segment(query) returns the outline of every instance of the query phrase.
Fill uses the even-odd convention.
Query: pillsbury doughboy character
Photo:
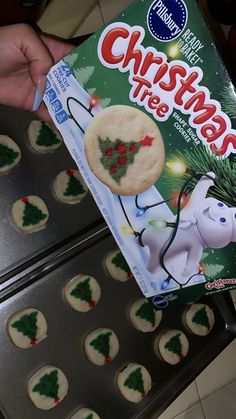
[[[177,231],[173,241],[166,252],[164,251],[170,240],[173,232],[173,228],[167,226],[176,221],[176,217],[166,222],[166,227],[162,231],[158,231],[151,226],[144,230],[141,237],[142,244],[149,249],[149,253],[147,265],[147,270],[154,274],[157,279],[167,275],[161,264],[161,255],[163,251],[165,252],[164,263],[168,272],[172,273],[174,279],[176,271],[172,269],[174,259],[181,255],[185,255],[183,266],[179,266],[177,270],[179,273],[180,278],[176,278],[184,284],[190,278],[199,273],[199,264],[204,248],[222,248],[228,245],[232,241],[236,241],[236,208],[230,208],[222,202],[214,198],[206,198],[207,193],[209,188],[214,185],[215,174],[210,172],[201,177],[194,189],[186,206],[180,211],[179,221]]]

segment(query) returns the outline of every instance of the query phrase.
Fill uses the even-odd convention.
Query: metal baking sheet
[[[50,419],[68,419],[76,409],[83,405],[87,405],[96,411],[102,419],[155,419],[200,372],[236,335],[235,312],[224,294],[205,300],[214,311],[216,320],[215,326],[207,337],[198,337],[188,332],[184,325],[182,318],[186,306],[177,306],[163,311],[163,319],[158,329],[154,332],[145,334],[138,331],[128,321],[128,308],[141,294],[135,280],[122,283],[111,279],[104,268],[104,258],[116,245],[107,228],[103,227],[91,237],[75,243],[68,249],[55,257],[54,261],[33,276],[26,277],[24,287],[21,280],[19,289],[3,297],[0,306],[0,340],[1,344],[0,373],[1,379],[0,408],[6,419],[42,419],[46,416]],[[29,376],[36,370],[46,364],[52,364],[61,368],[67,376],[69,383],[69,392],[65,399],[56,407],[46,412],[35,407],[27,396],[25,388]],[[48,337],[36,346],[26,350],[15,347],[9,339],[6,328],[7,319],[15,312],[26,307],[35,307],[43,312],[48,322]],[[102,292],[100,302],[88,313],[75,312],[64,300],[63,289],[67,281],[79,272],[94,276],[100,284]],[[120,341],[120,350],[116,358],[110,363],[102,367],[97,367],[88,361],[83,348],[84,339],[89,332],[100,326],[108,327],[114,330]],[[153,385],[148,395],[138,404],[132,403],[124,399],[116,385],[117,374],[127,363],[133,361],[143,364],[151,374]],[[188,355],[183,362],[175,366],[169,365],[157,358],[153,350],[153,342],[155,335],[168,328],[177,328],[183,330],[189,339],[190,347]]]
[[[54,153],[40,153],[33,150],[29,144],[27,136],[27,128],[32,119],[35,119],[35,115],[29,112],[5,106],[0,106],[0,134],[5,134],[11,137],[20,147],[22,155],[21,160],[17,166],[7,174],[1,174],[0,181],[1,198],[0,203],[0,284],[4,282],[17,268],[18,272],[25,265],[31,265],[46,252],[51,252],[54,248],[62,245],[64,241],[86,230],[94,224],[98,224],[103,221],[102,216],[89,192],[80,204],[70,205],[59,202],[54,196],[52,190],[52,183],[55,176],[62,170],[77,168],[63,143]],[[30,194],[40,196],[45,202],[49,210],[49,220],[45,229],[34,234],[25,234],[16,230],[11,220],[11,207],[17,199]]]

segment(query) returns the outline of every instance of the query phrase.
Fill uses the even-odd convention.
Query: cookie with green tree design
[[[157,181],[161,174],[164,166],[165,156],[165,152],[163,140],[159,129],[156,123],[148,116],[140,110],[131,106],[118,105],[108,107],[97,113],[90,123],[85,131],[84,140],[85,153],[90,169],[101,182],[108,186],[113,193],[121,195],[135,195],[143,192],[150,188]]]
[[[30,378],[27,383],[27,391],[30,398],[34,405],[38,408],[43,410],[47,410],[53,408],[59,404],[64,398],[68,392],[68,382],[66,377],[62,370],[57,367],[50,365],[48,365],[41,368],[34,373]]]
[[[78,274],[69,280],[65,286],[64,293],[66,300],[70,305],[74,309],[81,312],[86,312],[91,310],[98,302],[100,298],[101,294],[101,289],[99,284],[95,278],[89,275],[82,274]]]
[[[116,280],[121,282],[125,282],[134,277],[123,255],[119,249],[118,248],[110,251],[106,256],[105,261],[105,265],[111,277]]]
[[[124,397],[128,400],[135,403],[140,402],[151,389],[152,383],[151,377],[147,369],[142,365],[135,363],[130,363],[118,374],[117,383],[118,387]]]
[[[193,304],[186,310],[185,315],[185,320],[187,325],[192,332],[197,335],[202,336],[206,336],[211,331],[213,327],[215,322],[215,318],[213,310],[207,305],[202,303],[195,303],[197,304]]]
[[[20,149],[16,143],[9,136],[5,135],[0,135],[0,171],[1,173],[5,173],[12,169],[18,164],[21,158],[21,153]]]
[[[153,306],[152,302],[143,297],[144,298],[140,298],[131,305],[129,312],[129,318],[131,322],[136,329],[145,333],[154,331],[159,325],[162,319],[162,310],[155,310],[154,306]]]
[[[80,203],[87,193],[88,189],[85,183],[78,170],[70,169],[66,169],[68,170],[61,171],[55,178],[53,182],[53,190],[57,199],[65,203],[70,204],[76,204]]]
[[[47,323],[43,313],[36,309],[32,308],[27,308],[14,313],[9,319],[7,325],[8,334],[12,341],[17,347],[26,349],[36,345],[41,341],[46,338],[47,334]]]
[[[96,365],[101,366],[105,365],[111,361],[117,356],[119,349],[119,342],[117,337],[115,333],[111,329],[105,328],[98,328],[90,333],[86,338],[84,344],[85,352],[89,360]]]
[[[53,152],[61,146],[62,142],[62,138],[58,130],[39,120],[33,120],[29,125],[27,131],[28,139],[31,146],[35,151],[43,153]]]
[[[154,350],[157,355],[161,356],[164,361],[172,365],[178,364],[179,362],[184,360],[188,352],[189,348],[189,344],[188,340],[186,336],[182,331],[173,329],[174,330],[169,330],[163,333],[159,336],[157,335],[154,341]]]
[[[43,229],[46,225],[49,217],[49,213],[45,203],[40,197],[32,195],[28,195],[19,199],[13,204],[11,214],[12,212],[12,218],[18,230],[25,233],[32,233]]]
[[[100,419],[100,416],[93,410],[87,407],[84,407],[79,409],[69,418],[72,419]]]

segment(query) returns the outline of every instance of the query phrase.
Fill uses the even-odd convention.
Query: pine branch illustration
[[[221,98],[222,96],[221,103],[221,107],[224,112],[231,118],[236,118],[236,92],[232,84],[228,85],[230,86],[225,86],[220,93]]]
[[[211,187],[208,192],[208,196],[212,197],[224,202],[229,206],[236,206],[236,197],[235,193],[236,183],[236,159],[225,159],[219,158],[212,154],[203,146],[194,147],[194,150],[185,150],[181,153],[179,152],[177,157],[189,168],[194,170],[197,172],[206,173],[211,171],[215,173],[216,177],[214,187]],[[172,175],[166,173],[166,182],[174,189],[181,189],[183,182],[189,178],[189,174],[186,173],[180,176]],[[193,178],[189,183],[186,193],[191,193],[195,186],[198,180]]]

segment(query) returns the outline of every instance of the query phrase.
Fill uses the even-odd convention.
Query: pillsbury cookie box
[[[48,81],[44,99],[51,115],[89,188],[129,266],[143,294],[152,300],[157,309],[170,305],[195,301],[201,296],[235,288],[236,259],[235,255],[236,243],[236,133],[235,92],[206,24],[196,3],[192,0],[139,0],[134,2],[111,23],[101,29],[52,68],[48,75]]]

